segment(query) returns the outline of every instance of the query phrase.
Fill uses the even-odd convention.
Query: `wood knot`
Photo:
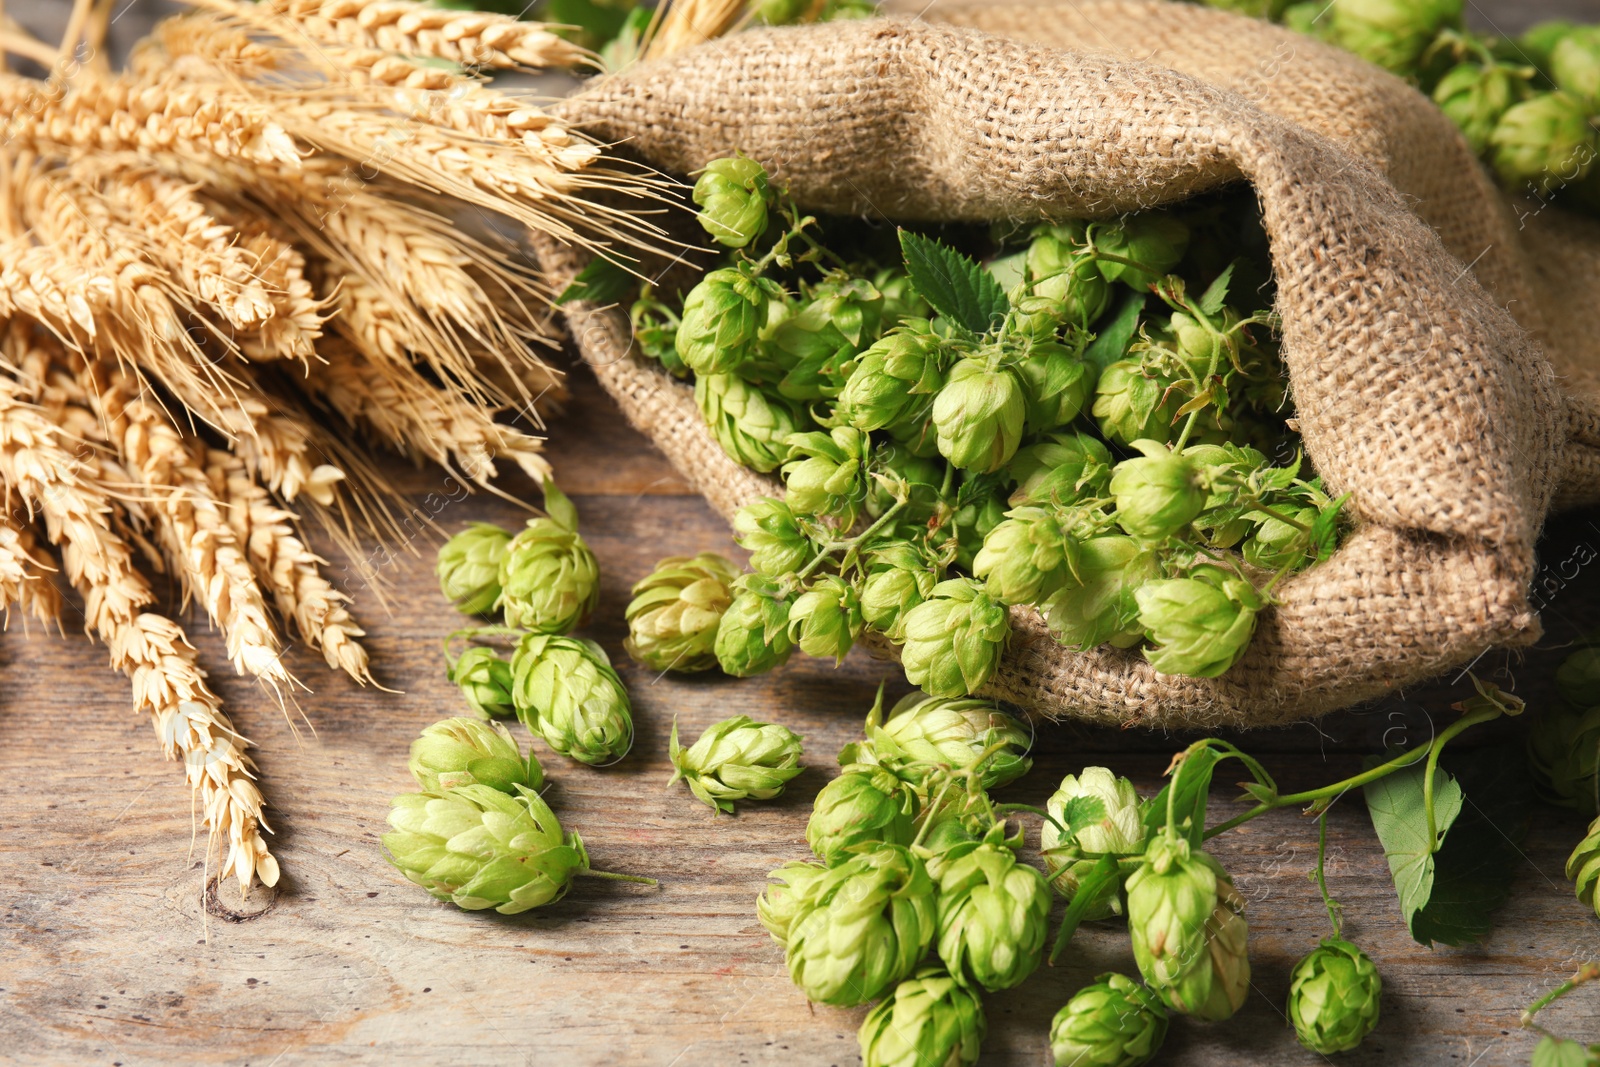
[[[241,895],[231,885],[225,899],[219,888],[219,880],[215,875],[207,881],[203,904],[208,913],[227,922],[241,923],[257,919],[274,908],[277,896],[277,888],[254,885],[247,896]]]

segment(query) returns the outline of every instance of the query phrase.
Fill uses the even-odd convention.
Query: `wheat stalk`
[[[229,841],[221,875],[233,874],[244,891],[254,876],[269,886],[277,881],[278,867],[261,836],[263,800],[253,780],[254,764],[244,752],[248,742],[233,729],[207,686],[192,649],[175,622],[141,609],[155,601],[147,582],[133,567],[129,547],[110,527],[111,501],[87,464],[62,445],[59,428],[41,411],[18,400],[18,384],[0,378],[0,481],[44,520],[49,539],[60,549],[64,572],[84,598],[86,627],[107,645],[112,666],[131,678],[135,710],[148,710],[166,756],[183,761],[191,789],[199,795],[203,816],[212,833]]]

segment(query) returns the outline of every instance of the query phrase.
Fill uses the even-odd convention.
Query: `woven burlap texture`
[[[1167,727],[1275,724],[1355,703],[1471,659],[1492,645],[1531,642],[1539,627],[1526,602],[1535,538],[1568,464],[1569,409],[1539,345],[1502,304],[1535,309],[1527,263],[1510,231],[1510,215],[1447,122],[1405,85],[1336,51],[1247,20],[1178,4],[1084,4],[954,7],[931,14],[1049,40],[1048,46],[913,19],[746,32],[595,83],[564,106],[568,117],[669,172],[686,173],[737,149],[765,162],[806,208],[895,219],[989,220],[1113,214],[1175,201],[1244,179],[1256,187],[1271,240],[1289,371],[1307,452],[1332,489],[1349,493],[1358,527],[1330,561],[1285,583],[1244,658],[1220,680],[1158,676],[1135,651],[1061,649],[1032,610],[1013,609],[1014,640],[987,693],[1041,714]],[[723,515],[779,486],[729,461],[704,428],[689,390],[633,357],[625,316],[576,306],[570,324],[580,349],[625,411]],[[546,247],[553,274],[570,273],[582,257]],[[1294,67],[1271,76],[1258,64],[1291,48]],[[1455,208],[1418,206],[1431,187]],[[1329,86],[1333,102],[1317,104],[1317,85]]]

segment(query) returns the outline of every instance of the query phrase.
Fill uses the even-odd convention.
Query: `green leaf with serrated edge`
[[[1509,897],[1514,878],[1524,858],[1518,845],[1525,835],[1533,813],[1532,783],[1524,760],[1506,759],[1498,748],[1445,754],[1464,796],[1462,810],[1436,855],[1433,889],[1427,904],[1410,918],[1410,931],[1419,944],[1430,945],[1435,942],[1453,946],[1481,940],[1491,932],[1493,914]]]
[[[1083,358],[1101,372],[1110,364],[1123,358],[1137,330],[1146,300],[1147,294],[1135,292],[1128,294],[1119,306],[1113,318],[1099,333],[1085,351]]]
[[[1089,871],[1080,878],[1078,886],[1064,915],[1049,959],[1052,964],[1071,939],[1084,916],[1114,885],[1118,874],[1118,863],[1114,857],[1102,856]]]
[[[942,315],[971,332],[982,335],[992,329],[1009,311],[1009,302],[999,282],[973,260],[933,239],[902,229],[899,236],[907,272],[918,291]]]
[[[1199,309],[1208,316],[1214,316],[1220,313],[1224,307],[1235,264],[1231,264],[1221,272],[1201,296],[1198,305]]]
[[[1067,826],[1072,835],[1076,835],[1079,831],[1104,819],[1106,815],[1104,802],[1100,798],[1086,795],[1080,795],[1069,800],[1064,807],[1061,819]]]
[[[1370,816],[1387,858],[1402,913],[1409,925],[1416,913],[1427,905],[1434,891],[1436,862],[1434,852],[1460,813],[1463,804],[1460,785],[1441,768],[1435,768],[1433,795],[1436,839],[1429,841],[1424,796],[1425,758],[1420,756],[1417,763],[1367,784],[1363,790]]]
[[[1186,836],[1193,847],[1202,846],[1208,796],[1215,765],[1223,758],[1210,747],[1197,750],[1187,757],[1179,779],[1174,812],[1178,831]],[[1170,781],[1144,806],[1143,821],[1147,829],[1157,832],[1166,825],[1169,792],[1172,785]]]
[[[618,302],[639,280],[623,267],[603,256],[596,256],[573,279],[557,298],[555,304],[560,305],[573,300],[578,300],[597,305],[605,305]]]
[[[1311,551],[1319,563],[1329,559],[1337,546],[1337,526],[1340,512],[1351,496],[1347,492],[1322,508],[1312,525],[1311,536]]]
[[[1262,492],[1279,492],[1285,490],[1293,484],[1298,474],[1298,463],[1294,466],[1265,468],[1257,473],[1256,483]]]

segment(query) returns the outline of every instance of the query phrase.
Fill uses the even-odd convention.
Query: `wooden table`
[[[551,801],[567,826],[582,831],[598,867],[660,877],[659,890],[585,881],[562,903],[519,917],[461,913],[406,883],[385,861],[378,843],[390,795],[407,789],[406,747],[422,726],[463,709],[443,674],[440,641],[463,621],[444,605],[430,573],[435,542],[423,535],[387,568],[390,612],[363,593],[358,606],[385,692],[359,688],[298,650],[289,663],[315,691],[300,700],[310,727],[297,730],[258,688],[220,672],[214,677],[239,727],[256,741],[285,877],[277,889],[241,902],[231,885],[210,891],[180,772],[159,759],[147,722],[130,712],[127,687],[82,634],[6,633],[0,704],[0,1061],[21,1064],[651,1064],[849,1065],[862,1012],[810,1007],[786,978],[781,953],[754,919],[752,902],[770,867],[806,855],[803,822],[840,746],[856,735],[880,679],[903,692],[897,671],[856,655],[838,669],[802,657],[764,679],[654,678],[620,651],[627,588],[665,554],[734,550],[725,529],[580,373],[569,413],[553,424],[551,454],[604,568],[601,605],[590,633],[612,653],[634,697],[639,739],[623,764],[600,772],[550,757]],[[1584,825],[1574,814],[1541,808],[1526,843],[1513,897],[1482,947],[1424,950],[1408,938],[1378,845],[1359,802],[1333,810],[1331,889],[1346,905],[1347,933],[1375,957],[1386,982],[1381,1027],[1346,1063],[1525,1064],[1534,1040],[1516,1027],[1519,1010],[1586,960],[1600,958],[1600,922],[1573,898],[1561,865]],[[1286,811],[1223,836],[1215,850],[1249,900],[1254,993],[1236,1019],[1218,1026],[1177,1019],[1160,1063],[1310,1064],[1281,1016],[1290,967],[1326,933],[1320,902],[1306,877],[1315,860],[1315,827]],[[667,789],[666,735],[675,715],[688,736],[736,711],[787,722],[807,738],[807,768],[781,800],[715,819],[680,786]],[[1450,680],[1371,707],[1246,739],[1290,789],[1344,778],[1397,727],[1424,732],[1467,688]],[[1061,967],[1043,969],[1019,990],[989,997],[985,1064],[1043,1064],[1049,1019],[1076,988],[1104,969],[1132,970],[1125,930],[1111,922],[1084,928]],[[1600,567],[1561,579],[1563,563],[1600,545],[1595,515],[1556,520],[1542,549],[1551,585],[1541,648],[1478,665],[1538,705],[1564,642],[1600,623]],[[1040,804],[1063,773],[1102,762],[1155,791],[1169,755],[1189,739],[1042,724],[1035,771],[1004,796]],[[441,472],[389,466],[416,505],[447,529],[472,519],[519,523],[518,509],[484,494],[452,502]],[[1548,1024],[1574,1037],[1600,1038],[1600,995],[1583,991],[1548,1012]],[[1515,28],[1542,11],[1594,18],[1593,2],[1497,2],[1475,13]],[[219,640],[196,618],[188,626],[208,664],[226,666]],[[1519,761],[1516,734],[1500,730],[1476,739]],[[1212,802],[1223,811],[1234,791],[1219,787]],[[48,5],[14,5],[30,21]]]

